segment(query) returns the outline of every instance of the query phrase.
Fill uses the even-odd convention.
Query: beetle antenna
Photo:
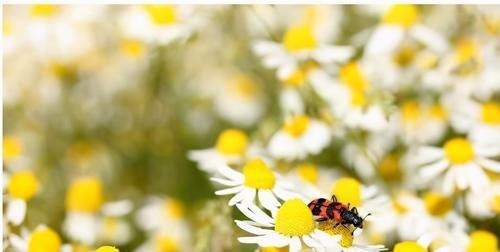
[[[368,213],[363,219],[363,222],[369,215],[370,217],[371,213]]]

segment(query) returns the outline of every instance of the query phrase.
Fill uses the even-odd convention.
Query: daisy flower
[[[331,135],[330,129],[327,124],[319,120],[311,118],[305,115],[296,115],[287,119],[284,124],[282,129],[278,130],[271,138],[268,147],[270,154],[277,158],[282,158],[288,160],[301,159],[305,158],[308,154],[318,154],[330,143]]]
[[[202,170],[212,173],[216,171],[218,166],[229,164],[237,164],[243,162],[249,151],[248,144],[248,136],[241,130],[232,128],[222,131],[218,137],[215,146],[212,148],[201,150],[194,150],[189,152],[188,155],[189,159],[195,161]]]
[[[284,202],[277,212],[275,216],[271,217],[255,206],[252,205],[244,206],[238,203],[237,206],[243,214],[252,221],[243,221],[235,220],[236,224],[242,229],[257,236],[243,237],[237,239],[242,243],[250,243],[257,244],[262,247],[283,247],[288,246],[290,251],[297,252],[302,251],[303,244],[310,248],[313,248],[319,251],[325,251],[326,245],[334,246],[340,240],[340,236],[331,236],[317,229],[311,211],[303,201],[299,199],[291,199]]]
[[[396,115],[400,131],[399,133],[407,144],[417,143],[415,144],[431,144],[441,140],[447,130],[447,114],[445,109],[439,104],[423,104],[417,101],[408,100],[401,104],[399,113]]]
[[[4,173],[4,176],[9,176],[7,183],[7,190],[8,194],[5,198],[5,202],[7,203],[6,208],[5,219],[9,222],[16,226],[21,224],[24,220],[26,215],[27,207],[27,203],[31,198],[35,196],[38,191],[39,187],[39,183],[33,172],[29,170],[20,170],[22,171],[17,171],[9,175]]]
[[[393,252],[427,252],[431,241],[432,241],[429,236],[425,236],[420,237],[417,241],[405,241],[397,243],[394,247]],[[439,252],[443,252],[443,250],[431,250],[434,251]]]
[[[469,214],[477,218],[490,218],[500,213],[500,181],[494,180],[491,185],[486,188],[480,192],[469,192],[466,196],[466,204]]]
[[[183,227],[188,225],[185,221],[185,212],[184,205],[179,201],[175,199],[167,197],[168,198],[152,197],[147,200],[144,206],[137,211],[135,218],[137,225],[142,229],[149,232],[157,230],[163,229],[174,226],[179,227]]]
[[[223,195],[236,194],[229,200],[228,204],[232,206],[238,203],[242,203],[243,205],[254,204],[255,199],[257,196],[261,205],[267,209],[274,211],[281,205],[277,198],[285,200],[298,196],[293,193],[288,191],[289,185],[278,177],[262,159],[252,159],[247,162],[243,168],[243,173],[234,170],[227,166],[220,166],[218,170],[221,175],[226,178],[210,178],[213,181],[229,187],[215,192],[218,195]]]
[[[373,33],[369,39],[365,48],[365,55],[370,57],[395,52],[405,39],[412,39],[417,41],[438,52],[444,52],[448,50],[448,45],[446,41],[441,35],[425,25],[419,24],[419,11],[417,6],[408,4],[396,4],[388,8],[383,15],[382,23],[376,27]]]
[[[368,245],[354,244],[354,238],[356,234],[352,235],[355,229],[352,225],[345,227],[341,225],[336,225],[337,222],[333,221],[326,221],[318,223],[318,229],[332,236],[332,237],[340,235],[341,239],[336,244],[330,245],[332,244],[326,245],[328,251],[332,250],[342,252],[371,252],[386,251],[387,249],[382,245]]]
[[[452,193],[455,189],[464,190],[469,188],[478,192],[482,190],[485,186],[489,184],[489,180],[485,172],[486,169],[492,172],[500,173],[500,163],[490,158],[500,154],[500,150],[492,150],[475,143],[468,139],[460,137],[456,137],[445,142],[442,148],[429,146],[417,148],[416,152],[410,152],[409,162],[414,167],[419,168],[419,175],[425,180],[437,177],[437,176],[446,171],[442,181],[442,188],[445,193]]]
[[[170,231],[166,230],[162,230],[156,231],[149,235],[149,239],[144,243],[133,251],[140,252],[153,252],[176,251],[189,251],[192,249],[189,247],[190,242],[188,238],[188,230],[171,229]]]
[[[450,233],[448,239],[444,239],[436,242],[441,243],[438,250],[434,251],[443,252],[461,251],[474,252],[497,252],[499,248],[498,245],[498,239],[497,235],[486,230],[479,230],[474,231],[469,234],[465,233]]]
[[[119,252],[119,251],[116,247],[110,246],[103,246],[99,247],[96,251],[95,249],[95,252]]]
[[[61,236],[60,238],[59,234],[52,229],[44,225],[40,225],[31,233],[25,231],[21,237],[13,234],[10,235],[9,240],[13,248],[20,252],[36,251],[53,252],[60,252],[62,245]]]

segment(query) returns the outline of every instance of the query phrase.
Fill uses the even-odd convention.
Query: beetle
[[[371,214],[369,213],[363,218],[359,216],[358,211],[356,207],[350,208],[350,202],[346,205],[338,201],[335,195],[333,195],[330,201],[324,198],[318,198],[311,201],[308,206],[314,216],[316,221],[321,222],[323,221],[334,220],[338,222],[335,225],[336,228],[340,224],[344,225],[343,226],[351,224],[356,228],[363,228],[363,223],[366,218]]]

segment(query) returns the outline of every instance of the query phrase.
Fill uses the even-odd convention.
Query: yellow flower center
[[[318,180],[318,169],[315,164],[309,163],[301,163],[303,164],[299,164],[297,168],[299,176],[308,182],[314,184],[316,184]]]
[[[407,4],[397,4],[392,6],[388,9],[384,15],[383,19],[383,23],[387,24],[403,26],[405,28],[409,28],[413,26],[417,22],[419,14],[417,7],[415,5]]]
[[[400,214],[404,214],[410,209],[399,200],[397,199],[393,201],[392,202],[392,208],[394,209],[396,213]]]
[[[473,40],[468,38],[464,38],[459,41],[456,48],[455,55],[455,59],[459,64],[463,64],[477,57],[478,47],[477,43]]]
[[[304,71],[300,69],[296,69],[292,74],[282,81],[287,85],[290,86],[295,87],[299,86],[303,84],[305,80],[305,73]]]
[[[13,30],[12,24],[6,20],[4,20],[3,27],[3,34],[4,36],[8,36],[12,35],[14,31]]]
[[[316,39],[310,26],[306,25],[296,25],[290,27],[286,32],[283,39],[283,43],[285,48],[291,52],[295,52],[303,50],[314,49],[317,44]]]
[[[343,82],[346,85],[352,90],[362,92],[366,91],[368,87],[368,83],[363,75],[363,74],[360,67],[359,66],[356,62],[351,62],[342,66],[340,70],[339,75],[340,78]]]
[[[497,213],[500,213],[500,194],[498,194],[493,196],[490,202],[490,205],[491,209]]]
[[[3,140],[3,158],[6,159],[10,159],[18,157],[21,154],[22,150],[22,145],[20,140],[15,137],[11,136],[5,136]]]
[[[181,201],[173,199],[170,199],[166,201],[166,205],[167,213],[171,216],[178,219],[182,218],[184,216],[185,212],[184,206]]]
[[[274,175],[266,163],[260,159],[252,159],[246,163],[243,169],[243,173],[245,178],[243,183],[247,186],[258,189],[270,189],[274,188],[275,182],[275,177]]]
[[[436,119],[443,120],[447,119],[447,113],[445,109],[439,104],[435,104],[431,106],[428,112],[429,116],[432,118]]]
[[[284,246],[286,247],[277,248],[279,247],[264,247],[260,248],[260,252],[288,252],[289,250],[288,246]]]
[[[353,206],[357,207],[361,205],[362,201],[361,190],[361,183],[357,180],[353,178],[339,178],[336,182],[331,193],[336,196],[339,201],[345,204],[349,203]]]
[[[424,195],[424,203],[428,213],[434,216],[439,216],[439,217],[443,216],[449,212],[453,207],[453,203],[450,198],[442,194],[434,192],[429,192]]]
[[[402,46],[394,57],[393,59],[395,63],[403,67],[407,66],[412,62],[415,57],[415,53],[416,54],[414,46],[408,45],[407,44]]]
[[[230,155],[241,155],[245,152],[247,145],[248,141],[248,137],[243,131],[236,129],[227,129],[222,132],[219,136],[216,143],[216,147],[219,152],[223,154]]]
[[[401,106],[401,115],[404,122],[410,124],[415,124],[418,120],[420,116],[420,105],[415,101],[405,101]]]
[[[498,250],[498,238],[493,234],[487,231],[486,231],[481,230],[473,232],[470,236],[470,243],[467,249],[467,252],[497,252]]]
[[[144,50],[144,45],[141,40],[130,39],[126,39],[128,40],[124,40],[121,44],[121,52],[125,55],[131,58],[137,58],[143,54]]]
[[[393,252],[427,252],[427,250],[419,244],[417,242],[411,241],[403,241],[405,242],[400,242],[395,245]]]
[[[120,251],[116,248],[112,246],[102,246],[98,248],[95,252],[118,252]]]
[[[168,5],[144,5],[145,9],[147,13],[148,13],[151,20],[154,24],[162,26],[165,25],[170,25],[176,22],[176,14],[175,7]]]
[[[365,96],[364,92],[355,90],[351,90],[351,104],[356,107],[362,107],[367,104],[366,98],[366,94]]]
[[[439,59],[438,56],[432,53],[421,53],[423,54],[419,54],[416,60],[416,65],[420,68],[424,70],[432,69],[436,67],[438,63]]]
[[[341,236],[341,240],[339,242],[340,245],[344,247],[351,247],[353,243],[353,237],[352,233],[354,229],[353,225],[348,225],[345,227],[341,225],[336,226],[337,222],[333,220],[330,221],[318,222],[318,229],[333,236],[335,235],[339,235]]]
[[[233,83],[235,88],[234,90],[237,95],[242,98],[250,98],[255,96],[256,92],[255,83],[250,79],[246,77],[239,77],[235,79]]]
[[[292,118],[285,123],[284,127],[284,131],[286,132],[290,135],[294,137],[299,137],[303,135],[306,131],[309,125],[309,119],[307,116],[303,115],[299,115]]]
[[[100,180],[95,177],[87,177],[85,178],[81,178],[73,182],[69,188],[66,195],[66,206],[67,210],[72,211],[85,212],[90,213],[98,211],[102,205],[103,199],[102,185]]]
[[[464,164],[474,159],[474,150],[472,144],[467,140],[463,138],[456,138],[449,140],[445,143],[444,148],[445,154],[447,159],[453,164]]]
[[[13,174],[9,181],[8,186],[8,191],[13,197],[25,200],[29,200],[35,195],[38,190],[38,182],[36,178],[33,173],[34,172],[28,171],[20,171]]]
[[[58,11],[60,6],[48,4],[36,4],[31,7],[31,11],[30,12],[31,16],[36,17],[49,17],[55,15]]]
[[[61,245],[61,240],[58,234],[54,231],[48,227],[44,227],[33,232],[29,240],[28,245],[28,252],[59,252]]]
[[[291,236],[301,236],[312,233],[314,229],[315,225],[314,220],[311,212],[309,208],[299,199],[291,199],[283,203],[283,204],[279,209],[276,216],[275,231],[284,235]]]
[[[389,154],[384,157],[380,163],[378,167],[379,172],[382,177],[383,178],[388,181],[392,181],[397,180],[401,178],[400,159],[401,158],[397,155],[393,154]]]
[[[172,238],[168,236],[163,235],[157,237],[155,242],[156,248],[158,252],[177,252],[178,250],[178,246],[176,241]]]
[[[500,124],[500,104],[492,102],[489,102],[482,105],[481,114],[481,120],[486,123],[488,124],[495,125]]]

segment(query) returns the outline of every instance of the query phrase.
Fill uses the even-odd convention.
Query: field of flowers
[[[200,5],[3,5],[3,252],[112,252],[257,251],[261,252],[306,251],[357,252],[499,252],[500,221],[500,5],[401,5]]]

